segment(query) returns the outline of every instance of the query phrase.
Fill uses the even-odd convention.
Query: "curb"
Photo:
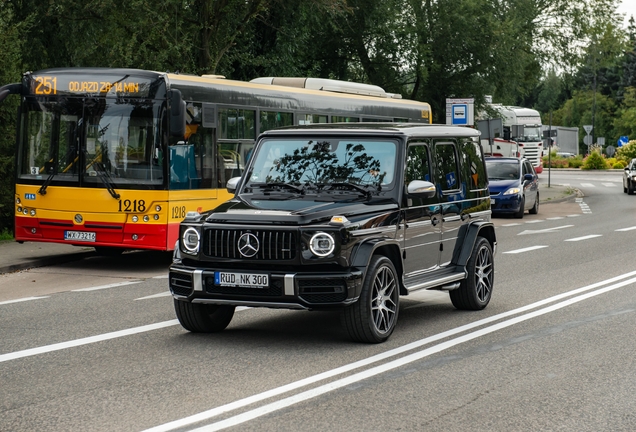
[[[574,188],[571,188],[572,192],[566,195],[559,197],[547,200],[541,200],[540,198],[540,204],[560,203],[576,199],[576,198],[580,198],[584,197],[584,195],[582,191],[578,189]]]
[[[0,274],[11,273],[23,270],[60,264],[77,261],[97,254],[93,251],[83,251],[81,252],[77,252],[65,254],[41,257],[31,259],[27,258],[24,262],[1,266],[0,264]]]

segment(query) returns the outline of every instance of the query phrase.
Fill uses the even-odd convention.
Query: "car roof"
[[[464,137],[468,138],[473,137],[479,137],[481,133],[476,129],[464,126],[432,124],[408,123],[377,123],[363,122],[361,123],[329,123],[315,124],[300,126],[290,126],[266,131],[261,134],[261,137],[277,136],[306,135],[314,135],[318,133],[331,135],[344,134],[360,134],[378,136],[393,136],[398,135],[408,137],[414,136],[421,137]]]
[[[519,163],[528,159],[523,158],[514,158],[494,157],[487,157],[484,159],[488,162],[492,162],[511,163]]]

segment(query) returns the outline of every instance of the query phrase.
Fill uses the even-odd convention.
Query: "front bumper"
[[[210,269],[199,269],[173,264],[169,272],[169,282],[171,293],[175,299],[189,301],[194,303],[221,304],[240,306],[294,309],[325,309],[346,306],[358,300],[364,272],[358,269],[350,269],[344,272],[278,272],[274,270],[267,272],[269,276],[269,286],[262,288],[251,288],[235,286],[220,286],[215,284],[215,271],[226,271],[222,268]],[[253,273],[265,273],[260,271]]]
[[[500,194],[496,195],[491,195],[491,211],[495,214],[513,214],[518,212],[522,203],[522,199],[520,195],[505,195]]]

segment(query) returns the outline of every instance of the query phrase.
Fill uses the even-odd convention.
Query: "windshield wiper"
[[[46,190],[57,173],[57,160],[54,160],[55,164],[53,165],[53,169],[51,173],[44,182],[38,191],[39,194],[44,195],[46,194]],[[76,151],[75,147],[71,147],[64,156],[63,160],[67,160],[70,155]],[[65,173],[73,164],[75,161],[69,165],[64,171]]]
[[[332,190],[343,189],[343,188],[354,191],[364,194],[366,198],[370,198],[373,190],[378,191],[382,190],[380,185],[373,187],[369,185],[364,186],[349,182],[333,182],[331,183],[318,183],[317,186],[321,188],[327,187]]]
[[[95,160],[92,164],[95,168],[95,171],[100,180],[104,185],[113,198],[118,199],[120,198],[120,194],[118,194],[114,188],[114,184],[111,177],[109,172],[105,168],[102,163]],[[84,151],[85,156],[88,157],[88,152]]]
[[[38,192],[40,195],[44,195],[47,193],[46,190],[49,185],[56,174],[56,172],[54,169],[53,171],[47,178],[39,189]]]
[[[276,188],[287,189],[299,193],[303,195],[305,194],[305,188],[301,186],[298,186],[291,184],[283,182],[265,182],[261,183],[251,183],[248,187],[260,187],[269,189],[270,188]]]

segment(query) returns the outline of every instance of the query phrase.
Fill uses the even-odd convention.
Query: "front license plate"
[[[491,205],[494,205],[495,203],[495,199],[492,199],[491,197]]]
[[[66,231],[64,233],[64,239],[72,241],[93,242],[97,241],[96,240],[96,233],[94,232],[67,231]]]
[[[225,272],[214,272],[215,280],[215,285],[222,286],[257,288],[264,288],[269,286],[269,274],[263,274],[241,273]]]

